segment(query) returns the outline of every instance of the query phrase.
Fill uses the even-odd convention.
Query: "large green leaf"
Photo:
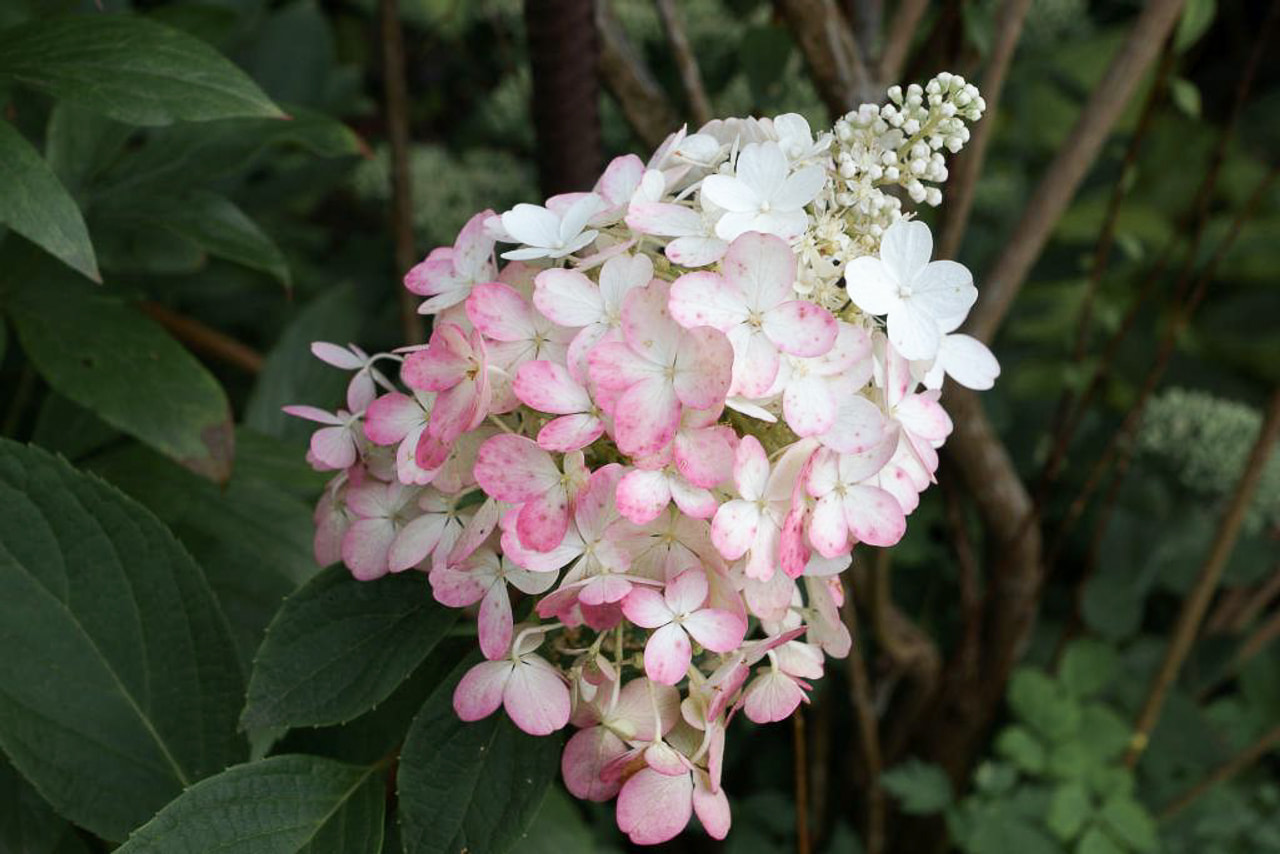
[[[93,248],[80,210],[61,182],[35,149],[10,122],[0,118],[0,206],[0,222],[32,241],[75,270],[96,281],[101,281]]]
[[[299,726],[336,724],[351,720],[388,697],[425,658],[452,626],[458,612],[435,603],[424,574],[411,572],[367,582],[355,580],[344,566],[334,565],[318,575],[289,598],[272,621],[254,663],[243,720],[244,725],[258,727],[277,725]]]
[[[246,747],[234,728],[243,682],[224,617],[198,567],[170,532],[148,510],[97,479],[80,473],[46,452],[5,440],[0,447],[0,604],[0,746],[60,813],[107,839],[120,839],[188,785],[243,757]]]
[[[132,445],[95,456],[87,465],[149,508],[174,531],[200,563],[230,623],[246,674],[265,630],[284,598],[317,572],[312,547],[313,526],[311,507],[238,463],[229,484],[222,488],[188,471],[144,447]]]
[[[88,851],[72,826],[54,813],[52,809],[4,758],[0,755],[0,802],[5,805],[0,811],[0,854],[83,854]]]
[[[55,390],[98,415],[107,423],[134,436],[191,469],[218,481],[228,480],[235,445],[229,403],[218,381],[189,353],[152,320],[124,302],[58,276],[34,274],[24,278],[9,305],[23,348],[42,376]]]
[[[382,847],[385,788],[379,766],[353,766],[314,756],[287,755],[236,766],[194,785],[133,834],[118,854],[195,854],[214,851],[229,854],[377,854]]]
[[[520,732],[501,711],[477,723],[462,723],[452,708],[452,694],[464,671],[479,659],[474,655],[466,660],[432,693],[414,721],[400,756],[398,787],[404,854],[454,854],[463,850],[499,854],[512,849],[532,823],[557,772],[561,741],[555,737],[533,737]]]
[[[70,103],[96,111],[118,120],[136,125],[162,125],[181,120],[206,120],[240,117],[285,117],[282,113],[245,73],[202,40],[142,17],[116,14],[88,14],[34,20],[0,33],[0,72]]]
[[[267,119],[237,119],[199,125],[181,124],[149,131],[139,148],[119,158],[111,169],[104,173],[96,192],[103,196],[130,195],[140,192],[162,193],[206,184],[210,181],[242,171],[266,150],[279,147],[298,147],[322,157],[343,157],[367,152],[367,147],[351,129],[329,116],[300,108],[291,107],[292,118],[287,121]]]
[[[92,217],[96,230],[100,220],[109,220],[118,228],[128,228],[139,232],[144,240],[156,240],[156,232],[168,232],[198,247],[208,253],[267,273],[287,286],[291,283],[289,267],[281,251],[272,239],[229,198],[209,191],[195,190],[176,196],[141,195],[115,196],[107,203],[95,209]]]

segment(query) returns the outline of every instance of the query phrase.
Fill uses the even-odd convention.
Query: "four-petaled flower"
[[[647,642],[644,653],[645,673],[654,681],[674,686],[683,679],[692,659],[691,637],[707,649],[717,652],[729,652],[741,644],[747,627],[739,615],[720,609],[704,607],[708,593],[707,578],[702,569],[695,567],[680,573],[668,582],[662,594],[645,587],[634,587],[623,601],[622,609],[627,619],[639,626],[656,630]]]

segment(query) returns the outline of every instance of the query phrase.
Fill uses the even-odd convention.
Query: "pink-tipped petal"
[[[597,802],[605,802],[613,798],[621,788],[621,781],[615,778],[607,782],[600,778],[603,767],[627,752],[626,744],[613,733],[603,726],[593,726],[576,732],[566,744],[561,758],[561,769],[566,788],[577,798]]]
[[[726,792],[718,787],[713,790],[711,781],[701,772],[695,771],[695,784],[692,801],[694,811],[709,836],[720,841],[726,838],[731,828],[731,811]]]
[[[627,780],[618,795],[616,817],[619,829],[627,835],[634,844],[651,845],[668,841],[676,836],[687,826],[693,810],[693,783],[690,774],[667,776],[647,767],[642,769]]]
[[[760,724],[777,722],[788,718],[805,698],[804,691],[796,681],[782,672],[772,670],[759,675],[748,687],[744,696],[744,712],[751,721]]]
[[[725,653],[733,650],[740,646],[745,636],[746,623],[736,615],[724,610],[708,608],[694,612],[684,619],[683,626],[692,637],[705,648],[715,652]]]
[[[535,360],[521,365],[517,373],[513,387],[516,395],[523,404],[540,411],[562,415],[587,412],[591,409],[591,400],[586,390],[573,379],[566,367],[547,360]]]
[[[670,289],[669,306],[672,317],[684,328],[707,326],[726,332],[747,320],[749,313],[741,291],[714,272],[701,271],[683,275],[674,281]]]
[[[887,547],[897,544],[905,533],[906,521],[901,506],[893,496],[884,490],[873,486],[860,485],[852,488],[844,499],[845,518],[850,531],[861,541],[874,546]]]
[[[657,518],[670,502],[671,496],[667,475],[661,470],[654,471],[639,469],[633,469],[625,474],[618,482],[616,489],[616,503],[618,512],[635,524],[643,525]]]
[[[687,633],[677,624],[668,624],[656,630],[646,644],[644,654],[644,663],[646,675],[654,681],[669,685],[676,685],[684,678],[692,659],[692,648]]]
[[[745,554],[755,540],[760,519],[760,511],[755,503],[743,500],[733,500],[723,504],[716,510],[711,529],[711,539],[717,550],[726,560],[737,560]]]
[[[481,601],[477,621],[479,644],[482,652],[488,660],[502,659],[509,652],[513,631],[513,621],[509,596],[504,582],[500,578],[495,580]]]
[[[604,433],[604,424],[597,416],[583,413],[563,416],[555,419],[543,426],[537,437],[537,444],[546,450],[556,452],[566,452],[583,448],[591,444]]]
[[[516,530],[521,542],[525,547],[538,552],[549,552],[559,546],[565,537],[570,522],[570,509],[568,497],[563,488],[557,486],[525,502],[519,512]]]
[[[559,486],[561,473],[548,453],[529,438],[508,434],[503,434],[487,439],[478,451],[474,472],[477,481],[486,494],[503,501],[518,503],[534,499]]]
[[[670,623],[674,616],[661,594],[651,588],[634,585],[632,589],[622,601],[622,610],[627,619],[638,626],[651,629],[661,627]]]
[[[614,412],[614,431],[619,449],[632,456],[647,456],[665,448],[673,439],[679,427],[681,404],[670,382],[661,377],[651,377],[630,387],[619,399]]]
[[[764,332],[780,350],[794,356],[805,357],[820,357],[831,350],[838,334],[838,326],[834,317],[825,309],[806,301],[796,300],[782,303],[764,316]]]
[[[455,689],[453,697],[453,706],[460,719],[469,722],[482,719],[493,713],[502,704],[504,691],[515,666],[511,660],[482,662],[472,667],[462,678]]]
[[[558,671],[536,656],[526,658],[516,665],[506,684],[503,696],[503,703],[509,717],[522,731],[535,736],[547,735],[564,727],[569,719],[571,708],[570,694]]]

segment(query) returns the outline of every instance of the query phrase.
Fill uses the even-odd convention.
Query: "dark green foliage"
[[[7,509],[0,522],[1,633],[7,652],[0,664],[0,744],[15,764],[64,815],[107,839],[120,839],[188,785],[244,756],[245,745],[234,729],[243,682],[225,620],[199,568],[173,536],[151,513],[114,489],[42,451],[5,441],[0,444],[0,503]]]
[[[403,749],[398,781],[404,854],[444,854],[466,850],[496,854],[518,849],[546,796],[547,789],[557,774],[560,742],[556,737],[536,738],[523,734],[501,713],[474,723],[461,722],[452,709],[452,694],[463,673],[480,659],[474,654],[458,665],[427,699],[413,723]]]

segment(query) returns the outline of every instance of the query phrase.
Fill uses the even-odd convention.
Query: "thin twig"
[[[1158,817],[1161,821],[1170,819],[1187,807],[1203,794],[1216,785],[1228,780],[1260,759],[1280,744],[1280,723],[1213,771],[1201,781],[1178,797],[1161,811]]]
[[[658,13],[677,66],[693,120],[700,128],[713,118],[710,102],[704,87],[697,59],[689,43],[675,0],[654,0]]]
[[[617,101],[628,123],[647,147],[656,148],[679,126],[675,110],[666,94],[629,40],[609,0],[595,0],[596,25],[600,39],[600,73],[605,86]]]
[[[984,342],[991,342],[1055,227],[1096,158],[1132,94],[1156,56],[1181,11],[1182,0],[1148,0],[1124,44],[1118,48],[1110,64],[1093,91],[1078,120],[1019,217],[1017,227],[1005,243],[1006,248],[991,271],[984,277],[982,294],[969,319],[966,330]]]
[[[871,696],[870,683],[859,637],[857,612],[851,583],[846,574],[845,583],[845,596],[842,608],[842,614],[852,640],[852,645],[846,661],[853,706],[857,718],[859,739],[867,785],[866,791],[867,803],[865,850],[869,854],[883,854],[885,842],[885,798],[881,785],[882,763],[877,720]]]
[[[138,305],[142,310],[192,350],[198,353],[253,374],[261,372],[265,358],[254,349],[230,336],[195,319],[178,313],[156,302],[144,301]]]
[[[875,97],[873,85],[860,49],[848,22],[833,0],[775,0],[775,4],[786,19],[809,66],[813,80],[820,96],[833,117],[841,116],[865,100]]]
[[[1125,758],[1126,765],[1133,767],[1147,746],[1150,734],[1158,721],[1167,694],[1174,683],[1199,631],[1200,624],[1216,589],[1219,578],[1233,550],[1241,527],[1277,438],[1280,434],[1280,385],[1273,390],[1259,433],[1221,521],[1208,555],[1198,574],[1195,584],[1184,602],[1163,661],[1151,684],[1135,725],[1135,731]]]
[[[899,77],[920,22],[929,4],[927,0],[900,0],[890,24],[883,51],[878,64],[878,82],[886,86],[899,82]]]
[[[981,91],[987,105],[985,120],[978,123],[966,148],[956,159],[948,186],[946,213],[939,244],[938,257],[949,258],[956,256],[966,230],[978,180],[985,162],[986,152],[994,131],[996,113],[1009,67],[1021,34],[1023,22],[1032,0],[1003,0],[998,13],[994,45],[982,79]]]
[[[809,777],[804,712],[798,707],[792,715],[793,723],[794,772],[795,796],[796,846],[797,854],[811,854],[811,845],[809,827]]]
[[[1234,660],[1232,669],[1238,671],[1240,667],[1264,649],[1272,642],[1280,638],[1280,611],[1276,611],[1263,623],[1242,643],[1241,647]]]
[[[1077,362],[1084,359],[1090,335],[1094,300],[1110,261],[1120,210],[1131,186],[1129,178],[1136,166],[1142,143],[1153,124],[1158,105],[1162,103],[1175,56],[1172,34],[1165,41],[1154,79],[1142,108],[1137,126],[1128,141],[1114,188],[1109,200],[1089,268],[1089,276],[1079,312],[1072,359]],[[1069,402],[1069,398],[1060,402],[1059,409],[1063,409]]]
[[[1229,627],[1232,631],[1240,632],[1253,623],[1256,618],[1280,595],[1280,565],[1272,573],[1270,577],[1256,589],[1250,590],[1243,603],[1243,607],[1233,618]]]
[[[398,8],[398,0],[379,0],[379,10],[386,122],[391,162],[391,214],[397,281],[414,265],[416,253],[413,229],[412,180],[410,156],[409,108],[405,70],[404,43]],[[413,294],[403,287],[397,287],[403,338],[406,343],[421,343],[424,339],[422,326]]]

